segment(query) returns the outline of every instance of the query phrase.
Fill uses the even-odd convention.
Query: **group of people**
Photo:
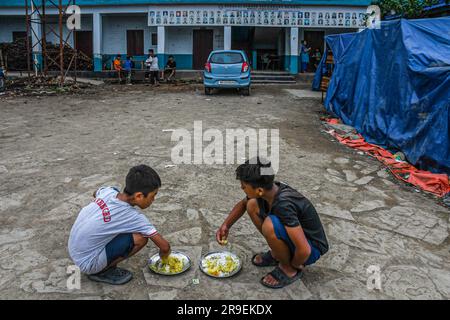
[[[158,86],[160,81],[160,74],[161,70],[160,70],[158,58],[153,49],[149,49],[147,58],[145,61],[145,79],[149,78],[151,84]],[[123,63],[120,55],[117,55],[113,62],[113,69],[118,73],[119,83],[121,83],[123,74],[125,74],[126,83],[131,85],[131,81],[133,69],[135,68],[135,64],[131,56],[127,56],[125,61]],[[176,72],[176,62],[173,56],[170,55],[162,72],[162,81],[171,82],[175,76]]]
[[[216,232],[216,239],[219,244],[226,245],[231,227],[247,212],[257,231],[265,240],[269,248],[263,252],[255,254],[251,260],[252,264],[257,267],[275,267],[260,280],[261,284],[270,288],[281,288],[292,283],[301,278],[304,267],[313,264],[329,250],[328,241],[318,214],[309,200],[293,188],[284,183],[275,181],[270,162],[264,159],[257,158],[245,162],[236,169],[235,175],[238,182],[234,188],[243,190],[245,195],[233,208]],[[130,169],[123,190],[113,187],[102,187],[93,193],[93,201],[81,210],[71,230],[68,245],[69,253],[74,262],[90,280],[112,284],[123,284],[131,280],[132,276],[130,271],[117,267],[119,263],[140,251],[151,240],[159,250],[160,258],[165,259],[171,254],[171,245],[157,230],[155,226],[136,207],[143,209],[148,208],[153,203],[161,185],[161,179],[155,170],[145,165],[140,165]]]
[[[311,63],[314,67],[314,72],[316,71],[320,62],[322,58],[322,55],[319,49],[317,47],[313,52],[312,49],[308,44],[306,40],[303,40],[300,48],[301,64],[301,73],[304,73],[310,71],[309,65],[310,67]]]

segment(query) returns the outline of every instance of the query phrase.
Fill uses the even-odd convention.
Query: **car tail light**
[[[207,62],[205,65],[205,71],[209,72],[210,74],[211,72],[211,66],[210,62]]]
[[[241,72],[244,73],[248,71],[249,69],[249,65],[248,63],[244,61],[242,65],[242,67]]]

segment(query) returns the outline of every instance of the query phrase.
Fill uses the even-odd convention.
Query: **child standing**
[[[155,54],[153,50],[150,51],[151,58],[150,63],[151,61],[150,69],[149,67],[150,73],[150,80],[151,84],[159,85],[159,67],[158,58]]]
[[[117,55],[115,60],[113,62],[113,67],[116,72],[117,70],[119,82],[120,84],[122,80],[121,75],[123,68],[122,69],[122,64],[120,55]]]
[[[126,60],[124,63],[124,69],[126,73],[126,82],[128,85],[132,85],[131,84],[132,69],[133,63],[130,56],[127,56]]]
[[[237,203],[216,233],[216,240],[222,245],[227,237],[231,226],[247,211],[256,228],[265,237],[270,250],[264,253],[253,255],[252,262],[256,267],[276,266],[274,270],[260,280],[263,285],[270,288],[282,288],[301,278],[305,266],[315,263],[320,257],[328,251],[328,242],[319,216],[310,201],[297,191],[286,184],[274,181],[274,175],[261,175],[261,169],[272,170],[269,163],[257,158],[240,165],[236,171],[236,177],[241,183],[241,189],[246,193],[246,198]]]
[[[71,230],[68,245],[69,253],[73,261],[90,280],[117,285],[126,283],[132,279],[132,273],[127,270],[117,267],[118,263],[132,256],[144,248],[149,238],[160,250],[160,256],[165,259],[170,253],[170,245],[156,230],[146,217],[135,206],[143,209],[147,208],[152,204],[161,185],[160,177],[153,169],[145,165],[140,165],[130,169],[126,179],[126,185],[123,192],[113,187],[103,187],[94,192],[94,201],[81,210]]]

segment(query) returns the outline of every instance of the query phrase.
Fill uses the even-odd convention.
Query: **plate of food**
[[[183,273],[188,270],[191,266],[191,261],[189,257],[185,254],[177,251],[173,251],[167,258],[163,259],[160,258],[159,253],[154,254],[150,259],[148,263],[149,269],[153,272],[157,274],[164,275],[177,275]]]
[[[242,269],[242,264],[240,258],[236,254],[226,251],[215,251],[207,254],[203,256],[200,262],[200,268],[202,272],[209,276],[216,278],[226,278],[231,277],[238,273]]]

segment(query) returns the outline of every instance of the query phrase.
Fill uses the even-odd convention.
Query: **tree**
[[[383,19],[387,16],[397,15],[401,17],[411,19],[420,18],[424,17],[425,13],[425,8],[432,5],[439,3],[439,0],[379,0],[374,3],[380,7],[382,19]]]

